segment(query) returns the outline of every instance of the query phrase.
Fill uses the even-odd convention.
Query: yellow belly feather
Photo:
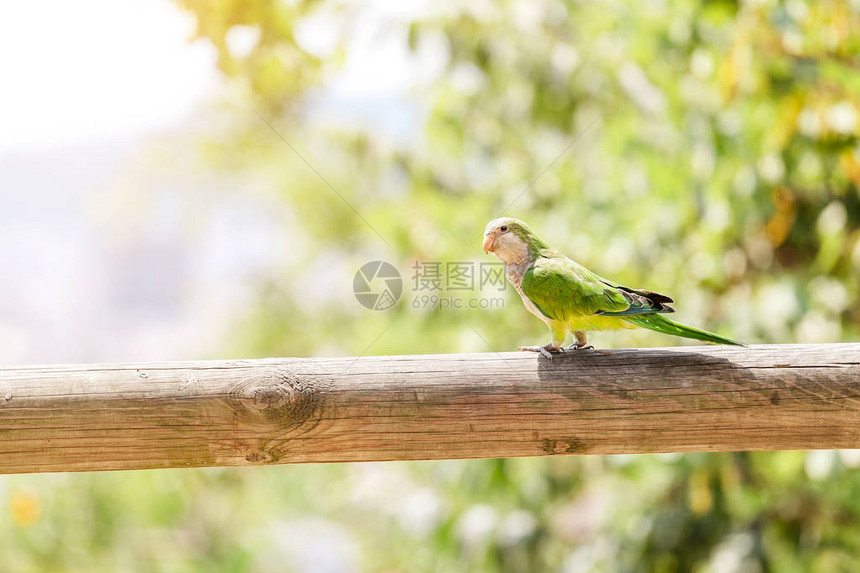
[[[627,329],[637,328],[636,326],[618,317],[610,317],[595,315],[576,317],[564,322],[565,328],[569,331],[587,331],[604,330]]]

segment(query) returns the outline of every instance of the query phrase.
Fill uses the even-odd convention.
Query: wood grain
[[[355,358],[299,358],[147,364],[0,367],[0,473],[272,464],[276,463],[516,457],[545,455],[837,448],[860,448],[860,344],[773,345],[744,348],[698,347],[580,351],[548,361],[531,353],[435,355]]]

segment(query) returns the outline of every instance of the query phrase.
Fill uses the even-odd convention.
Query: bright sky
[[[200,107],[230,95],[216,66],[214,49],[206,42],[189,43],[194,21],[168,0],[34,0],[4,3],[0,21],[0,245],[0,269],[15,280],[0,282],[0,341],[0,362],[73,362],[194,357],[214,346],[235,315],[245,310],[262,269],[279,268],[279,249],[270,246],[286,244],[282,214],[263,200],[249,202],[245,186],[228,177],[222,180],[205,231],[198,218],[190,225],[176,215],[178,202],[201,183],[194,173],[167,170],[134,160],[166,130],[197,130],[192,113]],[[325,93],[314,92],[310,108],[337,126],[358,120],[404,132],[416,122],[404,97],[412,80],[431,76],[411,63],[405,48],[405,27],[389,25],[399,14],[384,0],[366,0],[358,17],[342,23],[350,31],[349,57],[342,72]],[[304,47],[324,54],[333,49],[332,21],[323,13],[299,32]],[[228,46],[240,53],[254,47],[255,29],[239,27],[228,34]],[[140,209],[124,188],[134,177],[153,202],[150,209]],[[164,286],[159,272],[147,272],[150,267],[179,269]],[[115,205],[115,216],[93,219],[104,205]],[[292,159],[295,169],[305,169],[284,146],[284,159]],[[136,217],[148,220],[142,227],[127,223]],[[258,121],[251,108],[246,108],[247,121]],[[211,311],[213,303],[225,311],[215,317]],[[244,113],[240,103],[227,113]],[[116,228],[126,232],[119,241]]]
[[[165,0],[34,0],[5,3],[0,21],[0,152],[38,150],[139,135],[182,120],[194,107],[214,94],[219,84],[214,49],[204,42],[187,43],[193,31],[193,19]]]

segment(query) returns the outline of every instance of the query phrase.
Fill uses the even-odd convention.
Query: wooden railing
[[[754,346],[749,348],[697,347],[578,351],[548,361],[531,353],[429,355],[352,358],[296,358],[138,364],[0,367],[0,473],[274,464],[284,463],[508,457],[545,455],[836,448],[860,448],[860,344]]]

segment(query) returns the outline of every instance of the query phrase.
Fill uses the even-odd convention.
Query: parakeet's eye
[[[501,232],[506,232],[508,231],[508,227],[506,226],[501,226],[500,229]]]

